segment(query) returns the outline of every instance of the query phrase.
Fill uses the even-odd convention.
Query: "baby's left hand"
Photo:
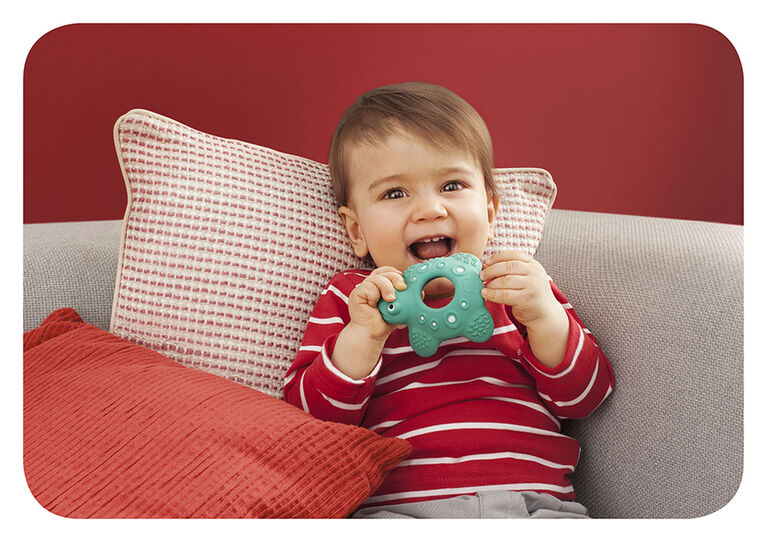
[[[538,324],[556,319],[563,308],[553,294],[546,271],[538,261],[523,253],[512,250],[492,255],[484,263],[480,278],[487,283],[482,292],[483,299],[510,306],[514,317],[521,324],[529,328]]]

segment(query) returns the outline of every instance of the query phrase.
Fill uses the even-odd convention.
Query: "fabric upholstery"
[[[40,504],[55,514],[79,518],[231,518],[254,517],[332,518],[348,516],[380,484],[386,474],[411,451],[405,440],[381,437],[365,429],[349,425],[320,421],[299,409],[256,390],[183,365],[85,323],[74,310],[65,308],[55,311],[40,326],[24,335],[24,466],[29,488]]]
[[[370,266],[354,255],[337,212],[326,165],[259,146],[209,135],[148,111],[136,110],[125,115],[115,124],[115,144],[126,181],[128,197],[118,281],[110,329],[115,334],[158,351],[179,362],[220,375],[281,398],[284,375],[295,357],[312,308],[331,276],[346,269]],[[489,251],[513,248],[532,254],[537,246],[546,215],[557,190],[548,172],[535,169],[496,170],[497,181],[510,204],[501,207]]]
[[[25,224],[23,232],[23,332],[39,326],[47,315],[61,307],[73,307],[85,320],[102,329],[108,329],[118,261],[121,221],[94,221],[45,224]]]
[[[572,480],[577,493],[595,517],[689,518],[709,514],[724,506],[734,495],[740,483],[743,461],[743,227],[703,222],[568,211],[557,211],[551,213],[536,257],[558,283],[594,335],[613,366],[617,383],[611,397],[590,418],[563,423],[563,430],[581,441],[583,450]]]
[[[743,226],[553,209],[549,214],[536,257],[563,290],[599,342],[615,369],[616,387],[610,398],[589,419],[565,422],[563,430],[579,439],[583,449],[573,480],[576,492],[593,518],[685,518],[706,515],[724,506],[739,488],[743,465]],[[42,297],[34,293],[52,289],[82,305],[93,306],[94,316],[107,322],[110,308],[96,302],[103,294],[80,283],[112,285],[121,220],[84,226],[69,224],[25,225],[25,261],[50,262],[51,272],[43,275],[25,270],[25,313],[37,326],[47,314],[27,302]],[[100,230],[101,248],[81,244],[84,229]],[[104,262],[87,266],[97,249]],[[56,239],[50,243],[28,242],[35,237]],[[83,268],[73,281],[68,270]],[[53,268],[67,262],[60,274]]]

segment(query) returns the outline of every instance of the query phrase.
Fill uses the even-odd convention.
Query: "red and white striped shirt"
[[[574,471],[581,450],[577,441],[560,433],[560,419],[586,417],[611,393],[614,382],[612,368],[589,331],[583,325],[564,296],[552,282],[552,290],[571,320],[565,359],[555,368],[548,368],[534,358],[523,327],[514,320],[509,307],[486,301],[495,323],[494,335],[486,343],[473,343],[461,337],[444,341],[434,355],[423,359],[410,348],[407,329],[397,329],[391,334],[372,373],[363,379],[353,380],[338,370],[330,361],[337,336],[349,321],[348,295],[371,271],[353,270],[334,275],[311,314],[302,346],[285,379],[284,399],[320,419],[359,425],[385,436],[407,439],[414,448],[409,458],[399,464],[363,506],[430,500],[490,490],[532,491],[548,493],[566,501],[576,498],[568,476]],[[438,308],[450,300],[427,304]]]

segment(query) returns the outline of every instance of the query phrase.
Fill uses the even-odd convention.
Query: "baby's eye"
[[[405,194],[403,190],[399,189],[391,189],[386,192],[383,196],[384,199],[395,199],[404,198]]]
[[[443,190],[446,191],[456,191],[461,189],[465,185],[460,181],[450,181],[443,186]]]

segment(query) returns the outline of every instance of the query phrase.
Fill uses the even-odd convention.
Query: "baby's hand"
[[[400,271],[393,267],[382,267],[375,270],[350,292],[348,305],[350,317],[350,321],[339,334],[330,361],[343,373],[353,379],[362,379],[372,372],[380,356],[385,342],[394,330],[401,326],[387,324],[383,319],[377,305],[380,299],[393,300],[395,296],[395,287],[401,291],[407,287]]]
[[[483,299],[510,306],[515,319],[528,328],[553,319],[561,318],[562,307],[553,294],[546,271],[535,259],[521,252],[509,251],[493,255],[484,262],[484,267],[480,274],[480,278],[487,283],[482,292]]]
[[[386,266],[375,269],[363,282],[356,286],[349,296],[349,303],[350,325],[363,329],[368,337],[373,341],[384,342],[395,329],[400,326],[389,324],[384,321],[378,308],[378,301],[383,298],[387,301],[392,301],[396,298],[395,289],[404,290],[407,286],[400,271],[393,267]]]

